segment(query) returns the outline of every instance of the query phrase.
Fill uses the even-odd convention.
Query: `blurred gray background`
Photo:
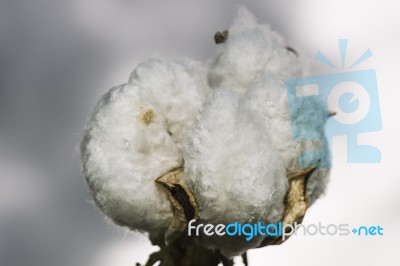
[[[330,71],[311,60],[318,49],[339,62],[337,38],[349,38],[349,58],[354,59],[369,47],[375,56],[359,68],[375,68],[377,72],[384,130],[364,136],[360,140],[379,146],[383,156],[380,165],[350,165],[345,162],[345,140],[338,138],[333,151],[335,165],[327,195],[311,208],[305,222],[344,223],[374,225],[379,224],[385,228],[385,236],[380,238],[330,237],[295,237],[283,246],[251,251],[249,255],[250,265],[378,265],[398,265],[395,259],[400,235],[397,226],[400,216],[398,153],[400,134],[398,72],[400,37],[398,7],[395,1],[288,1],[244,1],[212,0],[190,1],[76,0],[0,0],[0,266],[78,266],[125,266],[144,261],[153,248],[142,234],[128,232],[109,223],[90,201],[85,183],[80,174],[80,164],[77,149],[85,123],[100,96],[111,87],[126,82],[130,73],[139,61],[156,52],[170,56],[188,56],[201,61],[207,60],[214,52],[213,34],[228,27],[235,11],[235,4],[244,4],[263,22],[268,22],[285,36],[290,44],[309,58],[312,72],[322,73]]]

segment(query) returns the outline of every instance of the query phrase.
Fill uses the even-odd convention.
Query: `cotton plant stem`
[[[220,262],[225,266],[234,266],[233,261],[227,258],[220,254],[220,252],[207,249],[199,245],[194,244],[186,246],[181,246],[176,243],[168,246],[162,246],[160,250],[150,255],[149,259],[144,266],[152,266],[159,262],[160,262],[159,266],[218,266]],[[246,260],[244,260],[245,265],[247,265],[247,256],[243,255]],[[140,266],[140,263],[135,265]]]

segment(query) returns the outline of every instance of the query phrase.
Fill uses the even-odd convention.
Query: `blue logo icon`
[[[329,145],[329,150],[332,150],[332,138],[336,136],[347,136],[347,163],[379,163],[381,160],[381,154],[379,149],[371,145],[361,144],[358,140],[358,134],[362,133],[378,131],[382,129],[376,74],[372,68],[367,70],[347,71],[324,75],[289,79],[286,84],[287,88],[289,107],[293,137],[296,141],[318,141],[323,145]],[[304,128],[313,123],[305,121],[299,122],[295,119],[299,108],[311,108],[315,107],[316,98],[325,103],[326,111],[333,111],[335,114],[326,122],[326,140],[308,128]],[[303,153],[299,159],[299,167],[307,167],[308,158],[315,157],[309,154],[321,152],[317,150],[308,150]],[[346,53],[348,40],[340,39],[339,44],[342,66],[343,71],[345,67]],[[329,59],[320,52],[316,54],[316,59],[334,69],[339,69]],[[369,48],[350,66],[350,69],[356,66],[373,55]],[[331,167],[331,161],[330,156],[326,156],[321,163],[320,167],[327,168]],[[315,116],[309,118],[315,120]]]

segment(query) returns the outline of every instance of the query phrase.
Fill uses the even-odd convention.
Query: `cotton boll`
[[[325,162],[329,160],[329,152],[324,131],[324,126],[328,116],[324,103],[315,97],[307,97],[307,104],[301,105],[295,111],[293,116],[290,115],[289,109],[288,97],[284,79],[268,77],[260,80],[245,94],[246,100],[244,103],[248,108],[256,119],[260,120],[271,146],[278,152],[279,156],[283,161],[288,172],[293,172],[301,168],[310,168],[321,167],[321,162]],[[308,179],[307,188],[307,197],[310,204],[324,191],[328,178],[329,170],[325,169],[316,169]],[[311,135],[315,141],[306,141],[302,143],[293,136],[292,127],[292,122],[301,125],[302,129],[301,134]],[[306,157],[302,153],[312,149],[316,152],[308,153]],[[305,160],[300,162],[300,157]]]
[[[81,144],[81,151],[83,166],[83,171],[95,202],[100,209],[117,224],[123,225],[135,230],[146,231],[155,235],[164,233],[172,218],[173,213],[167,194],[154,183],[155,179],[174,168],[182,165],[182,158],[176,145],[167,131],[166,120],[158,106],[142,99],[139,91],[144,89],[137,85],[123,85],[112,89],[102,97],[86,127],[84,138]]]
[[[329,157],[324,131],[327,112],[317,98],[306,98],[290,117],[285,82],[287,78],[301,75],[303,67],[299,58],[287,48],[284,39],[267,25],[259,25],[251,13],[241,8],[229,31],[229,36],[225,43],[219,45],[219,51],[206,70],[201,64],[186,58],[178,60],[167,60],[157,57],[142,62],[132,73],[127,84],[114,88],[102,97],[87,125],[81,147],[83,171],[96,205],[116,223],[134,230],[149,232],[152,238],[163,236],[172,241],[179,238],[188,218],[185,207],[190,207],[198,223],[211,224],[250,223],[276,223],[282,220],[285,209],[291,211],[291,206],[285,206],[285,197],[288,192],[288,172],[294,172],[300,168],[318,168],[307,178],[306,193],[308,205],[312,204],[324,191],[328,178],[329,170],[317,167]],[[201,235],[197,240],[206,247],[219,250],[228,257],[238,255],[249,249],[259,247],[264,237],[258,236],[246,242],[246,236],[228,237]],[[164,181],[155,184],[157,178],[168,173],[180,184]],[[299,142],[298,137],[303,134],[312,135],[311,141]],[[296,137],[292,135],[292,123],[301,125]],[[298,193],[302,206],[305,206],[303,193]],[[178,168],[176,176],[171,170],[184,166],[182,183],[182,168]],[[304,155],[310,148],[318,151]],[[173,192],[180,185],[181,194]],[[171,199],[166,193],[171,192]]]
[[[246,8],[239,8],[237,17],[229,30],[229,35],[225,43],[219,45],[219,50],[215,58],[211,60],[208,78],[211,87],[231,87],[240,92],[244,92],[248,90],[249,86],[260,78],[266,76],[278,76],[285,78],[297,76],[301,75],[303,66],[300,60],[294,53],[287,49],[287,45],[281,36],[277,32],[273,31],[269,25],[262,24],[258,24],[254,16]]]
[[[287,188],[287,182],[284,165],[281,160],[277,157],[276,152],[270,145],[263,128],[242,105],[243,99],[242,95],[229,90],[217,89],[209,95],[199,116],[190,133],[184,154],[185,166],[185,180],[191,189],[199,205],[200,222],[215,224],[227,224],[235,222],[244,223],[270,222],[275,223],[281,219],[284,208],[284,198]],[[201,241],[205,246],[222,250],[228,256],[238,255],[250,248],[258,247],[262,239],[258,237],[248,242],[242,237],[214,237],[204,236]]]
[[[192,124],[208,92],[208,88],[206,82],[206,71],[201,64],[186,58],[178,60],[169,61],[161,58],[152,58],[139,64],[129,79],[129,84],[139,84],[142,88],[139,92],[142,98],[158,106],[167,120],[167,129],[171,134],[173,139],[180,149],[182,148],[182,141],[185,137],[188,129]]]

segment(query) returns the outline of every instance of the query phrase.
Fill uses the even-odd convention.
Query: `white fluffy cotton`
[[[294,116],[290,116],[285,82],[288,78],[301,76],[304,70],[301,60],[287,46],[283,38],[268,25],[258,24],[253,15],[241,8],[229,31],[229,36],[225,43],[218,45],[217,55],[211,59],[207,69],[198,63],[186,58],[179,60],[167,60],[157,57],[141,62],[131,75],[127,84],[114,88],[102,97],[87,125],[81,148],[84,173],[97,206],[116,223],[137,230],[149,232],[154,235],[163,235],[173,218],[173,211],[166,192],[154,183],[158,177],[177,167],[184,166],[184,178],[199,206],[199,223],[226,224],[234,222],[245,223],[275,223],[281,220],[284,210],[284,198],[287,192],[288,181],[285,173],[298,170],[300,156],[307,149],[316,149],[323,144],[314,142],[302,143],[292,137],[292,122],[302,124],[304,129],[318,140],[325,141],[324,128],[327,115],[322,103],[316,99],[310,102],[312,108],[299,107]],[[240,254],[248,249],[258,247],[262,239],[257,237],[248,242],[242,237],[202,237],[198,240],[206,247],[218,249],[228,256]],[[314,171],[308,179],[306,191],[308,203],[312,204],[324,191],[330,170],[321,168]],[[317,167],[329,154],[326,146],[317,153],[309,154],[303,167]]]
[[[328,115],[325,109],[318,100],[309,99],[311,106],[304,107],[297,109],[294,116],[289,113],[289,108],[288,97],[285,85],[285,80],[272,78],[264,78],[255,83],[245,94],[246,100],[245,105],[247,105],[254,117],[260,120],[263,125],[264,131],[271,145],[277,152],[279,157],[283,162],[288,172],[293,172],[301,168],[319,168],[322,162],[327,161],[327,156],[329,156],[329,152],[324,133],[324,126]],[[321,168],[314,171],[308,179],[307,188],[307,193],[308,203],[310,204],[323,193],[327,180],[329,171]],[[292,127],[292,123],[301,123],[309,134],[311,131],[316,141],[301,142],[293,138]],[[302,154],[307,150],[313,150],[318,152],[310,153],[308,157]],[[303,163],[300,158],[306,159]]]
[[[316,98],[311,100],[311,105],[299,107],[294,116],[290,117],[288,98],[285,81],[290,78],[299,77],[306,71],[301,59],[289,49],[283,38],[268,25],[258,24],[254,15],[244,8],[239,8],[237,17],[229,30],[229,36],[225,43],[219,45],[219,50],[216,57],[211,62],[208,77],[210,86],[227,88],[244,94],[246,99],[242,102],[251,112],[255,118],[260,120],[270,145],[277,151],[279,157],[283,162],[287,171],[295,171],[302,167],[310,168],[319,167],[321,162],[329,156],[328,146],[325,139],[324,126],[328,116],[323,102]],[[324,191],[328,178],[329,170],[320,168],[316,170],[308,179],[307,190],[308,205],[313,203]],[[300,142],[292,137],[292,123],[301,123],[308,134],[312,133],[317,141]],[[306,149],[320,150],[306,157],[306,163],[300,163],[299,159]]]
[[[287,188],[287,182],[284,164],[277,155],[276,151],[271,147],[262,127],[259,121],[253,119],[251,114],[242,103],[244,99],[241,94],[229,90],[215,89],[207,99],[195,125],[190,132],[184,155],[185,165],[185,180],[191,189],[199,205],[200,223],[223,224],[228,224],[236,221],[240,223],[277,222],[281,219],[284,209],[284,198]],[[250,248],[258,247],[263,238],[255,238],[251,241],[247,242],[244,237],[238,239],[230,237],[214,237],[204,236],[201,241],[205,246],[221,249],[227,256],[238,255]]]
[[[139,95],[140,87],[124,85],[113,89],[103,96],[97,107],[87,127],[82,145],[82,154],[86,179],[91,189],[93,198],[100,209],[117,224],[128,226],[133,229],[146,231],[165,230],[173,214],[168,198],[154,183],[154,179],[173,168],[177,167],[181,164],[182,159],[176,146],[171,137],[166,130],[166,121],[156,106],[142,100]],[[152,121],[148,126],[140,121],[144,110],[152,110],[155,115]]]
[[[287,45],[282,37],[276,32],[271,29],[270,25],[262,24],[258,24],[254,15],[244,8],[239,8],[237,17],[229,30],[229,36],[225,43],[219,45],[217,55],[211,60],[209,72],[209,83],[211,87],[228,87],[241,92],[247,91],[251,85],[259,79],[266,76],[278,76],[285,79],[291,76],[300,76],[303,71],[303,65],[297,56],[292,52],[287,49]]]
[[[139,64],[132,74],[129,80],[129,84],[139,84],[143,89],[139,91],[141,97],[148,100],[158,106],[166,118],[167,128],[178,147],[182,149],[182,142],[186,135],[188,129],[192,124],[208,92],[208,87],[205,80],[206,72],[205,68],[199,63],[186,58],[178,60],[167,60],[160,58],[153,58]]]
[[[173,213],[167,194],[154,183],[155,179],[173,169],[183,165],[182,157],[179,148],[188,128],[195,118],[206,92],[204,73],[200,64],[191,61],[187,59],[179,61],[169,61],[162,59],[151,59],[139,65],[131,76],[129,83],[112,89],[103,96],[87,126],[81,146],[84,173],[97,206],[108,216],[118,224],[127,226],[135,230],[140,230],[150,232],[154,234],[163,233],[170,223]]]

